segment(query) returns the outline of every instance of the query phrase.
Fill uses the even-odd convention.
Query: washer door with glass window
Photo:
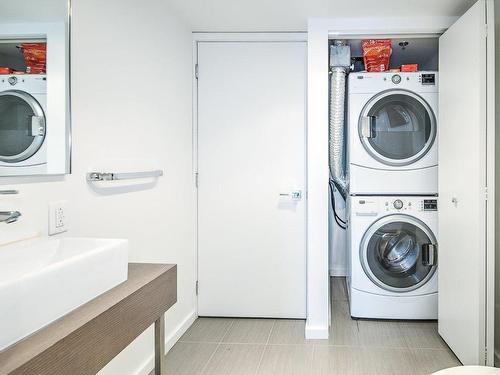
[[[405,215],[390,215],[379,220],[370,227],[363,237],[360,248],[360,258],[362,266],[366,274],[373,282],[384,290],[396,292],[406,292],[417,289],[425,284],[432,276],[436,270],[435,255],[432,256],[433,261],[429,263],[428,249],[433,251],[437,248],[435,236],[423,222],[413,217]]]
[[[391,166],[406,166],[410,165],[423,157],[433,145],[436,135],[436,117],[429,105],[421,96],[406,90],[390,90],[381,93],[372,98],[363,108],[359,121],[359,133],[362,144],[368,153],[381,163]]]
[[[0,92],[0,162],[11,163],[15,163],[23,161],[31,157],[39,150],[43,143],[46,131],[46,124],[44,112],[41,106],[35,98],[26,92],[14,90]]]

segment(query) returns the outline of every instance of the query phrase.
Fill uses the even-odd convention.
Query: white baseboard
[[[168,353],[170,350],[180,338],[194,322],[197,318],[197,314],[195,310],[194,310],[176,327],[178,328],[171,333],[166,339],[166,352]],[[167,322],[168,325],[168,319]]]
[[[196,320],[197,316],[195,309],[173,330],[173,332],[165,339],[166,351],[167,353],[187,330],[193,323]],[[148,375],[154,368],[154,352],[140,367],[133,375]],[[166,323],[168,324],[168,319]]]
[[[335,266],[331,268],[330,267],[329,272],[331,277],[343,277],[347,276],[347,268],[344,266]]]
[[[311,326],[306,322],[305,334],[305,338],[308,340],[318,339],[319,340],[325,339],[326,341],[329,337],[329,328],[328,326],[324,327],[320,326]]]

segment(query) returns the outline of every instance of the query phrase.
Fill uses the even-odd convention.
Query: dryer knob
[[[8,80],[9,84],[13,86],[14,85],[16,85],[18,80],[17,77],[13,76],[9,77]]]
[[[401,81],[401,76],[397,74],[396,74],[392,76],[392,82],[395,84],[399,84]]]
[[[398,209],[402,209],[404,204],[403,205],[403,201],[399,199],[398,199],[393,202],[393,204],[394,208],[400,210]]]

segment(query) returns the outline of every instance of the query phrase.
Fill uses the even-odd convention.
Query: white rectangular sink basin
[[[0,246],[0,351],[14,343],[68,313],[74,309],[127,280],[128,272],[128,241],[119,239],[67,238],[38,238]]]

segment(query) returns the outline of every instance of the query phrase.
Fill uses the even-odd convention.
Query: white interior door
[[[490,205],[487,200],[487,188],[493,192],[492,182],[491,149],[492,126],[490,113],[494,110],[494,106],[490,106],[491,100],[489,83],[494,84],[494,69],[487,46],[491,46],[486,26],[488,0],[480,0],[440,37],[439,167],[439,333],[463,364],[480,364],[491,363],[493,350],[492,343],[493,327],[488,325],[493,312],[492,305],[488,299],[491,294],[491,269],[486,262],[492,262],[491,230],[493,218]],[[486,361],[486,347],[491,345],[490,356]]]
[[[305,318],[306,308],[305,195],[305,103],[307,50],[305,42],[200,42],[198,46],[198,170],[199,176],[198,199],[198,315],[206,316]]]

